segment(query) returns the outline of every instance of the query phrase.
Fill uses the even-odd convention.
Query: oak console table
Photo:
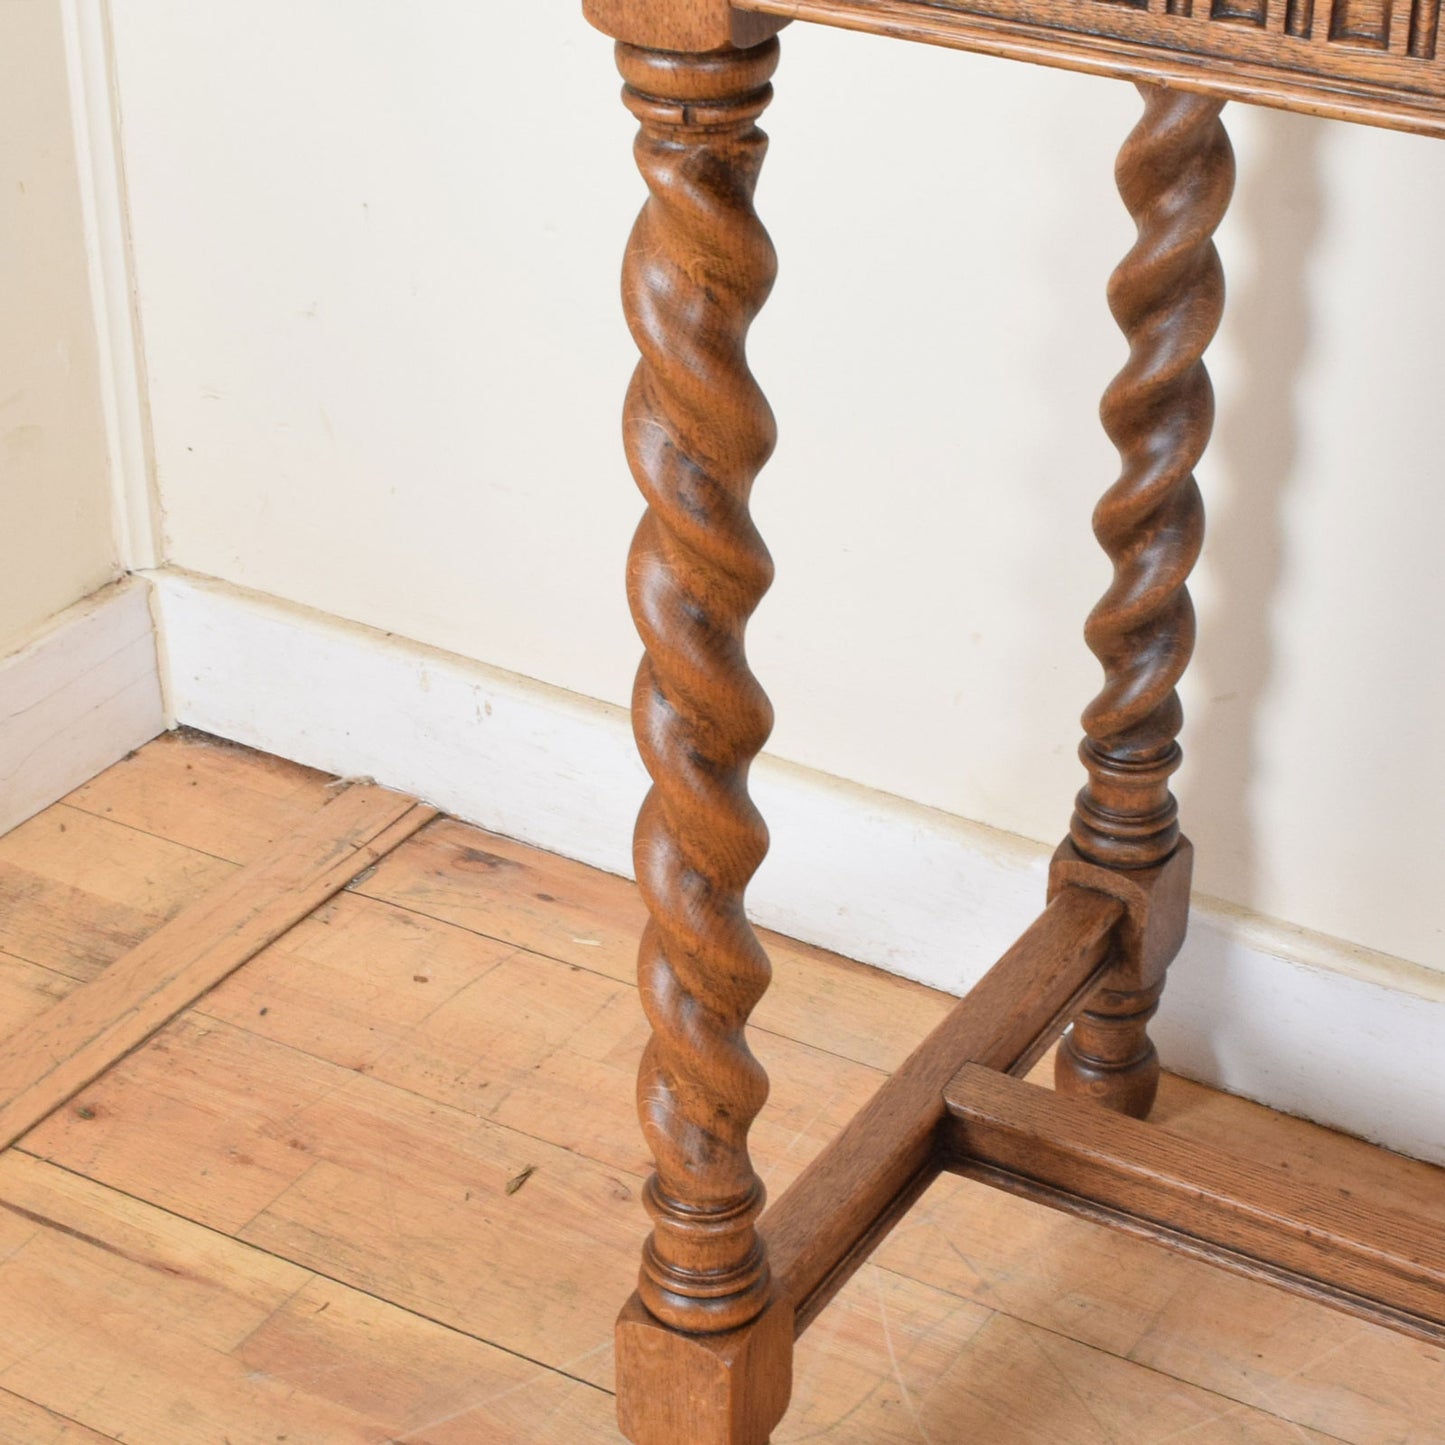
[[[1306,1193],[1283,1171],[1252,1169],[1146,1124],[1160,1069],[1146,1029],[1186,929],[1191,861],[1168,782],[1180,759],[1178,683],[1192,650],[1195,623],[1185,582],[1202,544],[1203,510],[1193,474],[1212,427],[1212,393],[1202,356],[1221,319],[1225,287],[1212,236],[1230,200],[1234,163],[1220,113],[1228,98],[1445,136],[1445,57],[1437,58],[1441,0],[738,0],[583,0],[587,17],[617,40],[626,104],[641,123],[636,155],[650,192],[626,255],[623,296],[642,359],[624,407],[627,454],[648,506],[628,563],[630,602],[646,648],[632,702],[637,738],[654,784],[637,823],[635,869],[652,918],[642,940],[639,983],[653,1031],[638,1080],[641,1123],[657,1164],[645,1195],[652,1222],[637,1289],[617,1324],[621,1428],[638,1445],[764,1445],[788,1406],[793,1342],[941,1170],[953,1170],[1262,1278],[1437,1343],[1445,1343],[1445,1245],[1422,1221],[1374,1209],[1345,1190]],[[1132,79],[1144,97],[1143,117],[1122,148],[1116,176],[1139,238],[1112,278],[1109,303],[1131,349],[1101,408],[1123,469],[1094,516],[1115,577],[1085,627],[1106,682],[1083,716],[1085,780],[1041,916],[794,1184],[766,1209],[746,1140],[768,1084],[745,1042],[746,1021],[768,984],[769,964],[744,915],[743,891],[766,851],[766,830],[747,793],[747,769],[770,731],[770,705],[744,659],[743,628],[770,581],[770,558],[748,515],[749,488],[773,447],[773,417],[745,363],[745,336],[774,279],[774,252],[752,205],[780,29],[793,18]],[[1019,1081],[1062,1033],[1054,1092]]]

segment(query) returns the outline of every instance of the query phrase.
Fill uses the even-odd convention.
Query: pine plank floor
[[[632,1080],[645,1031],[631,976],[642,911],[631,884],[442,818],[418,832],[0,1155],[0,1445],[254,1445],[407,1441],[407,1445],[613,1442],[610,1323],[634,1276],[645,1160],[632,1112]],[[938,1184],[800,1342],[794,1407],[775,1444],[884,1445],[1151,1445],[1351,1441],[1363,1445],[1445,1445],[1445,1352],[971,1183],[947,1177]],[[0,841],[0,1034],[39,1016],[314,814],[334,793],[329,777],[195,734],[162,737]],[[774,1085],[753,1140],[769,1189],[782,1190],[951,1004],[947,997],[785,939],[769,938],[777,982],[758,1014],[754,1042]],[[1374,1193],[1445,1225],[1445,1174],[1177,1079],[1167,1078],[1156,1118],[1173,1130],[1267,1161],[1291,1152],[1303,1174],[1352,1174]]]

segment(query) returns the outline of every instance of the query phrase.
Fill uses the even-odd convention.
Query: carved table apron
[[[649,191],[624,261],[625,311],[642,357],[624,406],[627,456],[648,506],[628,559],[629,599],[646,649],[632,700],[637,741],[653,782],[635,833],[636,872],[650,915],[638,962],[642,1001],[653,1029],[638,1081],[639,1114],[657,1168],[645,1191],[653,1228],[617,1332],[621,1428],[638,1445],[764,1445],[789,1403],[793,1342],[941,1170],[953,1170],[1148,1237],[1438,1343],[1445,1343],[1445,1244],[1421,1221],[1294,1185],[1289,1170],[1263,1171],[1148,1126],[1160,1065],[1146,1031],[1186,928],[1192,855],[1168,781],[1180,761],[1178,683],[1192,651],[1195,620],[1185,583],[1202,544],[1203,514],[1193,472],[1209,438],[1214,402],[1202,356],[1222,317],[1224,282],[1212,236],[1229,203],[1235,168],[1220,112],[1230,96],[1370,124],[1445,135],[1445,64],[1436,59],[1441,0],[741,0],[583,0],[588,19],[617,39],[625,102],[641,124],[635,153]],[[771,288],[776,258],[751,202],[767,141],[756,123],[770,100],[780,29],[794,18],[1135,79],[1144,113],[1119,155],[1117,182],[1139,236],[1109,283],[1110,307],[1129,344],[1129,361],[1104,394],[1102,420],[1121,457],[1121,475],[1098,504],[1094,528],[1115,572],[1085,629],[1106,681],[1083,715],[1085,780],[1041,916],[778,1201],[767,1207],[746,1143],[767,1083],[744,1038],[748,1016],[768,985],[769,963],[744,914],[744,890],[767,850],[766,829],[747,793],[747,768],[768,737],[772,711],[744,656],[743,628],[770,581],[772,563],[747,511],[750,488],[774,445],[774,419],[745,362],[745,333]],[[1063,1032],[1053,1093],[1019,1081]]]

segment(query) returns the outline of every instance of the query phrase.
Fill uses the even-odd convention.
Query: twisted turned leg
[[[1122,198],[1138,226],[1138,240],[1112,277],[1109,294],[1112,313],[1129,341],[1129,361],[1104,395],[1100,414],[1121,455],[1122,473],[1095,510],[1095,533],[1114,566],[1113,582],[1089,618],[1085,638],[1106,672],[1103,689],[1085,711],[1081,756],[1088,772],[1053,878],[1117,891],[1131,903],[1133,930],[1125,930],[1114,966],[1066,1036],[1057,1056],[1057,1087],[1142,1118],[1158,1091],[1159,1061],[1146,1031],[1162,991],[1165,970],[1182,940],[1190,854],[1178,830],[1178,807],[1168,783],[1180,760],[1181,710],[1176,688],[1192,652],[1196,626],[1185,582],[1199,554],[1205,520],[1193,469],[1202,455],[1213,423],[1213,394],[1202,356],[1223,315],[1224,281],[1212,235],[1225,212],[1233,186],[1234,163],[1218,100],[1141,83],[1145,113],[1121,151],[1116,173]],[[1159,890],[1167,884],[1170,903],[1162,908]]]
[[[637,742],[653,782],[634,835],[636,873],[650,916],[638,959],[641,997],[653,1031],[638,1076],[639,1113],[657,1167],[644,1192],[654,1229],[644,1249],[638,1292],[619,1325],[619,1405],[624,1428],[637,1440],[761,1445],[787,1402],[792,1331],[785,1310],[772,1307],[767,1257],[756,1227],[765,1195],[748,1153],[747,1134],[767,1095],[767,1077],[748,1049],[744,1026],[769,981],[769,963],[744,913],[744,890],[767,850],[767,831],[747,792],[748,767],[770,733],[771,709],[744,656],[744,626],[771,581],[771,560],[748,514],[748,492],[774,445],[774,420],[745,360],[745,334],[774,282],[775,254],[751,203],[767,140],[755,124],[770,99],[778,44],[689,55],[619,45],[625,102],[642,123],[635,153],[651,193],[628,245],[623,299],[641,358],[625,406],[628,460],[649,507],[634,539],[628,570],[630,604],[646,650],[632,698]]]

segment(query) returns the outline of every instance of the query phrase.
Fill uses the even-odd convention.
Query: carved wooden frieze
[[[1366,123],[1445,135],[1445,59],[1440,46],[1441,0],[734,0],[742,10],[813,21],[1101,73],[1170,82],[1194,90]]]

